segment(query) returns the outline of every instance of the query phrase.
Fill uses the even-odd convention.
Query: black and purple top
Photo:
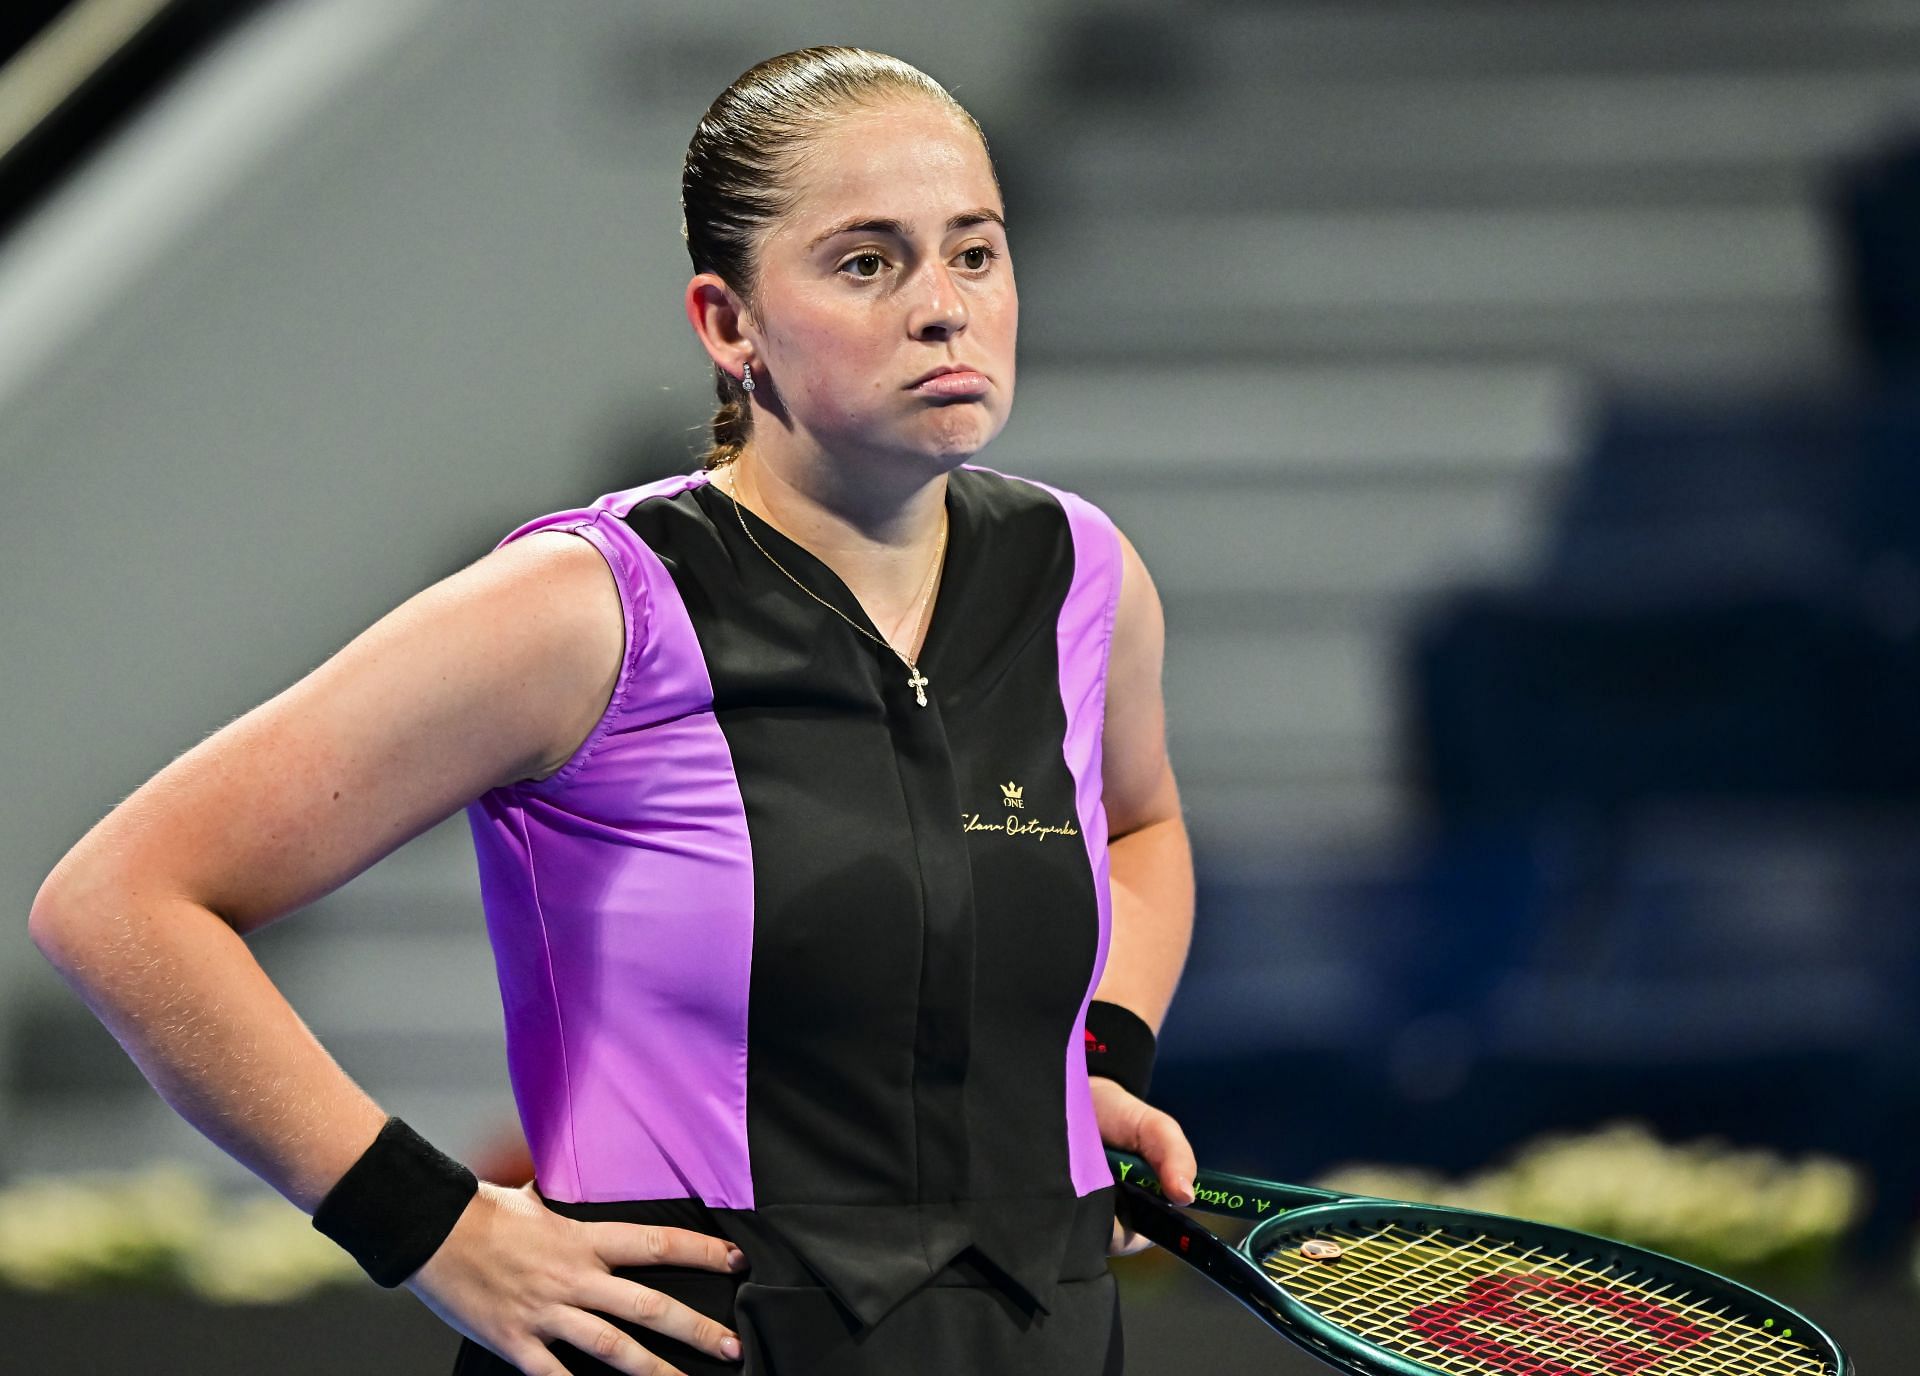
[[[1112,1184],[1093,1114],[1082,1046],[1084,1014],[1106,959],[1110,920],[1101,740],[1108,655],[1121,579],[1119,535],[1103,513],[1074,495],[977,467],[949,474],[947,564],[919,663],[931,684],[920,707],[900,660],[804,594],[746,537],[730,500],[701,474],[679,476],[527,522],[501,543],[541,529],[577,532],[601,550],[620,586],[627,630],[625,660],[605,714],[572,758],[548,778],[490,790],[468,806],[505,1011],[511,1079],[543,1196],[575,1204],[684,1199],[770,1227],[867,1324],[971,1246],[1043,1306],[1058,1279],[1104,1268]],[[747,512],[761,545],[818,595],[870,630],[860,605],[825,564]]]

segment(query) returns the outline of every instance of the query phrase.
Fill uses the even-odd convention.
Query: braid
[[[739,383],[723,370],[715,367],[715,390],[719,404],[710,422],[712,439],[702,458],[702,467],[712,471],[738,458],[751,432],[751,422],[748,401]]]

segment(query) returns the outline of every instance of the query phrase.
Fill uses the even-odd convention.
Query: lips
[[[947,363],[939,366],[921,375],[907,386],[912,387],[917,386],[935,377],[958,372],[973,372],[977,371],[966,366],[954,363]]]
[[[909,385],[908,389],[936,395],[955,396],[983,394],[990,384],[984,374],[962,365],[948,364],[932,370]]]

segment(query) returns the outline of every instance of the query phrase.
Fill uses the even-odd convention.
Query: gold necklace
[[[889,650],[910,670],[908,684],[913,689],[918,707],[926,707],[929,701],[925,691],[931,682],[920,671],[915,663],[890,642],[868,630],[811,589],[782,565],[757,539],[747,524],[735,490],[735,475],[729,466],[726,476],[726,490],[742,529],[751,543],[783,575],[810,598],[838,616],[860,634]],[[941,530],[933,560],[915,611],[914,630],[919,631],[942,562],[947,541],[948,519],[943,506]]]

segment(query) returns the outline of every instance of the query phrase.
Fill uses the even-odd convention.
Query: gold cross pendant
[[[928,705],[928,699],[924,690],[930,682],[915,666],[909,665],[911,673],[908,683],[914,690],[918,706],[924,707]]]

